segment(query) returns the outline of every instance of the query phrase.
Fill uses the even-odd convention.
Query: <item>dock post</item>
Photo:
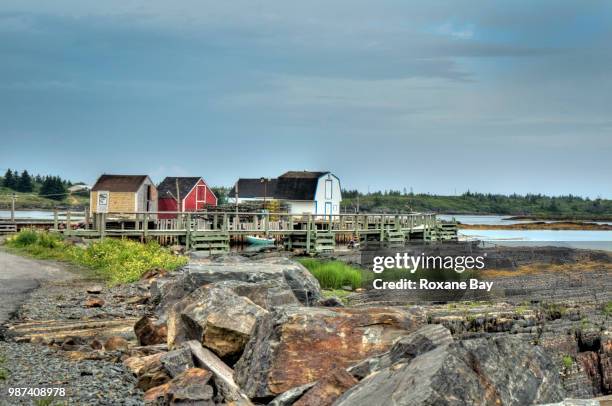
[[[16,194],[14,193],[12,194],[11,205],[11,213],[10,218],[11,222],[15,223],[15,204]]]
[[[143,216],[143,228],[142,226],[143,234],[143,238],[144,242],[146,242],[148,231],[148,213],[144,213]]]
[[[71,225],[71,214],[69,209],[66,213],[66,227],[64,233],[65,236],[69,236],[70,235]]]
[[[191,245],[191,213],[187,213],[187,219],[185,227],[186,233],[186,250],[189,250]]]
[[[99,225],[100,233],[100,237],[102,240],[105,236],[106,222],[106,213],[100,213],[100,220]]]
[[[308,214],[307,226],[306,243],[306,253],[309,254],[311,250],[310,249],[311,235],[312,221],[311,214]]]
[[[58,213],[57,208],[54,208],[54,231],[57,232],[59,231],[59,226]]]
[[[90,213],[89,208],[85,208],[85,229],[88,230],[90,229],[89,222],[90,224]]]
[[[269,213],[266,211],[264,214],[264,231],[266,238],[268,237],[269,233]]]

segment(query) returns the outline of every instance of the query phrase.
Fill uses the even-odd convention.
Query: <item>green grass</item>
[[[64,241],[60,235],[44,232],[25,230],[7,240],[6,245],[14,250],[36,258],[64,261],[92,269],[96,275],[112,284],[132,282],[138,280],[147,270],[158,269],[174,270],[186,264],[188,258],[173,254],[155,242],[151,242],[144,244],[133,241],[107,238],[101,241],[92,243],[85,247],[75,246]]]
[[[563,364],[566,369],[568,369],[572,367],[574,361],[572,357],[569,355],[564,355],[562,359]]]
[[[353,290],[362,286],[362,271],[339,261],[322,261],[315,259],[305,258],[298,261],[307,268],[319,282],[323,289],[340,289],[345,286],[350,286]]]

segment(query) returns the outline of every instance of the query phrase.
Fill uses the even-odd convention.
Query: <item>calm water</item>
[[[438,215],[437,217],[441,219],[450,221],[454,218],[455,220],[465,224],[473,224],[496,225],[508,225],[515,224],[526,223],[533,222],[530,220],[503,220],[512,216],[507,215],[499,216],[501,215]],[[612,224],[610,221],[606,222],[601,222],[597,221],[593,223],[602,224]],[[547,222],[553,222],[551,221],[544,221]]]
[[[460,230],[460,238],[481,240],[491,244],[517,246],[562,246],[566,247],[612,251],[612,231],[572,230]]]
[[[14,213],[16,218],[25,219],[27,218],[31,219],[35,219],[52,220],[54,216],[53,211],[18,210]],[[10,219],[11,215],[11,212],[7,210],[0,210],[0,219]],[[71,219],[84,218],[84,212],[71,212]],[[64,218],[61,215],[60,218]],[[64,212],[60,212],[63,214]]]

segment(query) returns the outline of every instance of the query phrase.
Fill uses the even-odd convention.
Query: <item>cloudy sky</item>
[[[213,185],[231,185],[237,177],[275,176],[289,169],[331,170],[340,176],[344,187],[365,190],[413,188],[415,192],[450,194],[466,191],[565,194],[612,197],[612,1],[307,1],[164,1],[2,0],[0,7],[0,169],[17,168],[93,182],[100,173],[148,173],[157,181],[168,175],[202,175]]]

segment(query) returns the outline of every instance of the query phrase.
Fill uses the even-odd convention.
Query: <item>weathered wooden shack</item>
[[[186,212],[192,212],[204,210],[207,207],[215,207],[217,204],[217,198],[213,191],[201,177],[166,177],[158,186],[158,207],[160,212],[175,212],[179,211]],[[159,213],[159,219],[175,218],[176,214],[169,214]]]
[[[157,188],[147,175],[120,175],[104,174],[100,176],[91,190],[90,197],[90,209],[91,213],[111,213],[158,212]]]

